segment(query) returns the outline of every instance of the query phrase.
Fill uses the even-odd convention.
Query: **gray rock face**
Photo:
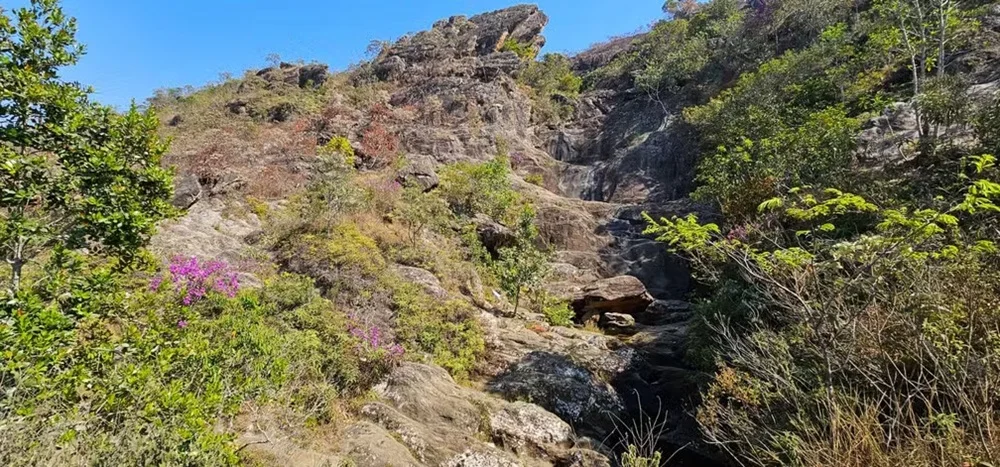
[[[635,332],[636,318],[628,314],[614,313],[605,313],[600,320],[600,326],[607,332],[611,334],[628,334]]]
[[[309,87],[320,87],[324,84],[328,77],[329,65],[321,64],[310,64],[299,67],[298,72],[298,86],[302,88]]]
[[[376,389],[384,401],[369,403],[361,409],[361,414],[382,429],[388,431],[421,465],[486,466],[506,466],[519,465],[532,466],[551,465],[562,459],[576,457],[599,459],[604,456],[590,450],[572,448],[575,438],[568,424],[555,415],[534,404],[522,402],[508,402],[459,385],[441,368],[407,362],[394,371],[385,383]],[[484,438],[495,440],[499,446],[484,442]]]
[[[404,278],[420,286],[431,296],[440,299],[447,298],[447,292],[442,286],[438,278],[431,272],[424,269],[414,267],[397,265],[394,269]]]
[[[184,174],[175,178],[174,196],[172,203],[177,209],[187,209],[194,205],[202,196],[202,188],[200,183],[198,177],[192,174]]]
[[[510,8],[482,14],[473,17],[469,20],[478,27],[476,33],[478,37],[476,51],[481,54],[485,54],[498,50],[505,40],[511,39],[523,44],[528,44],[541,49],[545,43],[545,39],[541,36],[541,32],[548,22],[548,18],[536,5],[519,5]]]
[[[442,466],[447,467],[520,467],[520,464],[509,458],[489,452],[469,450],[446,461]]]
[[[390,375],[389,379],[378,390],[381,396],[392,403],[411,419],[432,425],[445,424],[470,433],[475,433],[480,426],[481,412],[470,400],[466,390],[457,385],[446,371],[438,367],[414,364],[404,364]]]
[[[435,23],[431,29],[402,40],[390,49],[386,57],[398,56],[409,64],[441,59],[480,56],[486,56],[498,51],[506,40],[510,40],[540,48],[544,45],[545,41],[540,33],[549,20],[535,5],[520,5],[504,9],[478,15],[472,17],[456,16]]]
[[[481,242],[491,253],[497,254],[498,250],[505,247],[513,246],[517,241],[515,233],[509,228],[495,221],[487,216],[481,214],[472,219],[476,227],[476,231]]]
[[[690,303],[682,300],[656,300],[642,313],[635,315],[636,321],[644,325],[657,325],[672,324],[687,321],[693,317]]]
[[[622,410],[623,404],[616,391],[593,372],[575,363],[566,356],[548,352],[534,352],[527,355],[491,381],[486,388],[492,392],[498,394],[509,400],[530,400],[559,416],[576,427],[579,433],[600,439],[608,434],[615,414]]]
[[[483,57],[476,63],[475,76],[480,79],[486,81],[491,81],[503,75],[512,75],[519,71],[523,66],[523,62],[517,55],[512,52],[498,52]],[[494,119],[497,117],[490,117]]]
[[[609,63],[622,53],[627,51],[632,44],[638,37],[638,35],[631,35],[623,37],[615,38],[604,43],[596,45],[572,57],[573,63],[573,69],[578,73],[584,74],[605,65]]]
[[[440,181],[435,169],[435,164],[431,156],[419,155],[406,155],[407,165],[398,172],[397,177],[397,181],[404,186],[417,186],[426,192],[435,188],[439,185]]]
[[[866,128],[859,137],[859,157],[871,161],[885,162],[894,161],[899,162],[906,158],[904,147],[916,141],[919,137],[919,131],[916,114],[911,103],[896,102],[885,109],[883,114],[867,122]]]
[[[524,402],[513,402],[490,416],[490,425],[494,439],[504,446],[517,452],[529,449],[543,451],[550,446],[567,446],[572,443],[573,436],[571,427],[560,418],[536,405]]]
[[[407,448],[394,439],[390,433],[378,426],[370,423],[358,423],[349,427],[345,434],[342,449],[345,456],[357,465],[389,465],[403,467],[417,467],[421,465],[413,456]]]
[[[314,64],[298,65],[287,63],[282,63],[277,66],[266,68],[258,71],[257,75],[271,82],[281,82],[303,88],[310,87],[314,87],[318,88],[324,84],[328,77],[329,65],[321,64]]]

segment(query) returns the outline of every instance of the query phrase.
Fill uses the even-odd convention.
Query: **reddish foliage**
[[[391,118],[391,112],[385,105],[379,104],[372,107],[370,111],[370,121],[362,135],[362,153],[369,168],[377,168],[389,165],[396,156],[399,149],[399,138],[389,130],[386,124]]]
[[[272,165],[263,168],[256,176],[252,177],[247,188],[247,194],[253,196],[263,199],[280,199],[305,187],[308,182],[307,174],[299,172],[294,172],[287,167],[277,166]]]

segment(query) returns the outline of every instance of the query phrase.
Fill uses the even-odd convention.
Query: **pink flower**
[[[178,321],[177,326],[178,328],[183,329],[187,327],[188,326],[188,322],[187,321],[182,319],[183,320]]]
[[[174,257],[168,268],[175,291],[182,295],[181,302],[185,305],[190,305],[200,300],[210,292],[216,292],[233,299],[237,294],[240,286],[237,272],[231,270],[229,265],[224,262],[218,261],[199,262],[196,257]],[[164,278],[158,276],[152,280],[151,287],[156,290]]]
[[[151,280],[149,285],[150,291],[158,291],[164,279],[163,275],[155,275]]]

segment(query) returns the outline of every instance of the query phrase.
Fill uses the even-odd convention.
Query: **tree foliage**
[[[133,106],[124,116],[88,101],[86,88],[59,79],[60,69],[76,63],[83,50],[75,40],[75,21],[66,17],[54,0],[37,0],[0,20],[0,133],[0,249],[12,272],[6,288],[13,293],[19,291],[25,266],[53,251],[88,249],[90,253],[118,259],[121,266],[128,266],[152,233],[155,223],[170,213],[171,177],[159,164],[166,147],[155,132],[159,122],[152,113],[141,113]]]
[[[1000,441],[992,387],[1000,378],[1000,342],[996,338],[999,277],[990,269],[998,250],[992,238],[981,238],[962,224],[1000,213],[995,201],[1000,192],[991,155],[971,157],[968,185],[947,208],[876,205],[858,195],[833,189],[798,188],[761,204],[758,220],[725,233],[715,224],[700,225],[695,218],[652,220],[647,231],[691,258],[701,280],[717,286],[733,280],[744,289],[738,309],[717,308],[712,302],[726,303],[723,289],[700,306],[714,337],[718,372],[697,415],[709,439],[725,444],[730,453],[753,464],[856,465],[862,459],[875,459],[879,465],[900,465],[908,455],[940,459],[946,464],[977,460],[991,463]],[[944,420],[952,420],[945,430],[937,425]]]

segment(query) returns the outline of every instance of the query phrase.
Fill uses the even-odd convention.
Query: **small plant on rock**
[[[573,319],[575,316],[575,312],[566,301],[557,301],[553,302],[545,303],[542,308],[542,313],[546,318],[550,324],[557,326],[570,327],[573,323]]]

